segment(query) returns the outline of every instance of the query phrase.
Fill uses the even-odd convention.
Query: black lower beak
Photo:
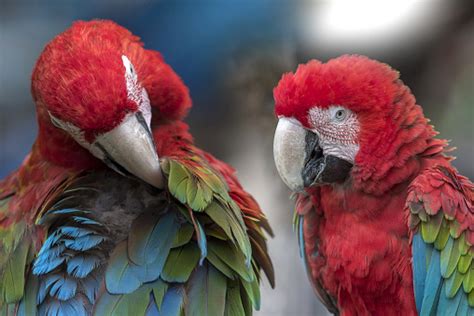
[[[96,146],[102,151],[104,158],[103,157],[103,162],[110,168],[123,176],[131,176],[131,173],[127,171],[124,167],[117,163],[102,145],[98,144]]]
[[[319,143],[319,139],[317,135],[311,131],[307,131],[305,140],[306,142],[306,156],[302,173],[304,187],[309,187],[316,184],[321,184],[340,183],[344,182],[349,175],[352,165],[350,162],[331,155],[325,156],[323,151]]]

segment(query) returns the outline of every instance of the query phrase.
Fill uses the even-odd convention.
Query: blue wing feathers
[[[152,294],[150,294],[150,302],[146,311],[145,315],[148,316],[159,316],[160,314],[158,307],[156,303]]]
[[[93,232],[93,231],[89,229],[79,227],[71,226],[64,226],[60,228],[60,232],[65,235],[71,237],[76,238],[86,236],[94,233]]]
[[[426,255],[426,250],[428,246],[422,239],[421,234],[417,234],[413,236],[412,246],[413,248],[413,270],[414,290],[416,305],[419,314],[421,309],[424,294],[425,286],[425,281],[427,272]]]
[[[60,278],[51,286],[49,293],[51,297],[57,297],[59,300],[63,301],[68,300],[75,296],[77,288],[77,282],[74,280],[66,276],[64,276]]]
[[[184,302],[184,290],[180,287],[171,287],[166,293],[163,300],[161,307],[159,316],[179,316]]]
[[[101,259],[97,256],[93,255],[85,255],[79,256],[79,255],[67,261],[67,273],[77,278],[83,278],[87,276],[94,269],[101,263]]]
[[[84,251],[89,250],[97,246],[105,240],[105,236],[95,235],[85,235],[87,236],[80,237],[73,240],[66,240],[65,239],[64,244],[67,248],[78,251]]]
[[[425,287],[420,315],[431,315],[432,312],[436,311],[436,309],[442,286],[442,277],[440,271],[440,255],[439,251],[435,250],[432,253],[425,281]],[[427,245],[427,247],[432,247],[431,245]]]
[[[92,305],[95,301],[100,284],[94,273],[103,263],[102,258],[97,254],[101,253],[100,245],[106,239],[100,231],[102,225],[87,216],[91,212],[74,209],[63,209],[61,210],[48,211],[42,219],[47,223],[52,220],[44,217],[53,216],[55,221],[63,221],[64,225],[59,225],[48,237],[39,252],[33,266],[33,274],[38,276],[40,281],[36,297],[40,315],[54,316],[58,315],[87,315],[86,308],[87,304],[79,293],[83,293]]]
[[[98,293],[100,285],[100,280],[98,276],[96,275],[98,271],[94,271],[89,275],[85,278],[80,280],[81,286],[83,291],[91,304],[94,304],[97,298]]]
[[[442,273],[446,273],[447,267],[446,257],[431,244],[425,243],[419,233],[413,236],[412,246],[413,260],[413,281],[417,310],[420,315],[460,315],[458,316],[474,315],[474,309],[468,305],[468,300],[467,295],[462,289],[458,289],[457,293],[453,298],[449,298],[447,294],[447,289],[451,287],[457,272],[456,271],[451,275],[451,279],[445,279]]]

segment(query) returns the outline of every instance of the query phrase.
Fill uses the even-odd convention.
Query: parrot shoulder
[[[412,243],[413,269],[413,282],[417,311],[422,314],[429,314],[438,310],[438,314],[455,315],[466,315],[474,312],[474,265],[473,261],[474,251],[474,185],[469,179],[459,174],[452,166],[438,165],[425,170],[415,178],[409,186],[406,205],[406,212],[410,229],[410,236]]]

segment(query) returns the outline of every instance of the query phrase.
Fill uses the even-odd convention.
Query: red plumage
[[[344,106],[356,114],[360,124],[358,139],[359,149],[348,181],[341,185],[326,185],[307,189],[305,193],[299,195],[296,206],[298,214],[304,215],[304,229],[305,251],[311,279],[317,293],[330,310],[338,310],[343,315],[416,315],[413,287],[410,242],[412,235],[407,219],[410,212],[406,206],[410,199],[407,193],[422,189],[431,190],[432,184],[446,187],[440,191],[450,195],[446,203],[461,204],[464,209],[453,214],[462,225],[462,231],[474,226],[472,205],[473,187],[469,180],[456,174],[456,170],[450,166],[451,158],[444,154],[447,141],[432,138],[437,134],[424,116],[421,108],[408,88],[399,79],[399,74],[387,65],[361,56],[350,56],[346,55],[323,63],[314,60],[299,66],[295,73],[285,74],[274,91],[276,115],[296,118],[308,129],[308,111],[313,107],[326,108],[332,105]],[[429,176],[426,180],[420,174],[431,174],[433,168],[445,168],[452,174],[453,180],[442,180],[440,185]],[[433,207],[439,210],[439,204],[444,203],[442,198],[435,198]],[[472,231],[467,234],[472,238]]]
[[[38,148],[44,156],[58,164],[76,167],[89,167],[96,164],[95,159],[77,144],[65,133],[58,133],[52,124],[47,110],[55,116],[76,126],[84,131],[86,140],[92,142],[98,134],[109,131],[119,124],[127,113],[137,111],[138,104],[128,99],[121,56],[126,55],[135,67],[141,84],[147,91],[153,111],[154,121],[180,120],[186,115],[191,106],[191,101],[188,90],[179,77],[164,61],[159,52],[145,49],[139,38],[126,29],[110,21],[97,20],[89,22],[80,21],[73,24],[71,28],[59,35],[47,45],[37,62],[32,75],[32,93],[36,104],[40,129],[38,141]]]

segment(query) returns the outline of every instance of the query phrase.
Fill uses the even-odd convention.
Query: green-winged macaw
[[[231,167],[196,147],[183,119],[191,105],[188,90],[158,52],[145,49],[139,39],[124,28],[110,21],[95,20],[88,22],[77,22],[47,45],[36,63],[32,78],[32,92],[38,116],[39,133],[31,151],[17,171],[0,182],[0,315],[249,315],[260,306],[259,286],[263,269],[273,286],[273,267],[268,255],[264,231],[271,232],[268,222],[255,201],[239,184]]]
[[[452,165],[445,140],[434,138],[437,133],[429,123],[408,87],[403,84],[398,73],[387,65],[362,56],[346,55],[324,63],[314,60],[300,66],[295,73],[285,74],[274,91],[276,113],[279,118],[274,140],[274,155],[277,168],[283,180],[296,195],[296,226],[299,232],[301,252],[316,293],[332,313],[343,315],[474,315],[474,185],[469,179],[461,175]]]

